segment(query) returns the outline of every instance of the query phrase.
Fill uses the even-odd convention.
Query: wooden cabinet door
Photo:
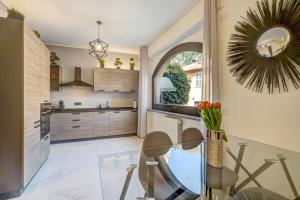
[[[121,111],[111,111],[110,114],[110,128],[109,135],[119,135],[124,134],[124,125],[123,112]]]
[[[124,72],[126,70],[117,70],[113,69],[112,71],[111,69],[110,78],[110,90],[114,92],[124,91],[124,79],[126,78]]]
[[[94,71],[94,91],[110,91],[110,76],[111,70],[109,69],[99,68],[95,68]]]
[[[28,27],[24,26],[24,95],[24,159],[24,187],[29,182],[40,167],[40,55],[41,47],[39,39],[36,36]]]
[[[25,31],[24,36],[24,129],[30,129],[34,126],[34,122],[38,123],[37,122],[40,118],[40,41],[30,29],[25,26],[24,31]]]
[[[104,111],[94,112],[94,137],[108,136],[109,134],[110,119],[110,115],[109,112]]]
[[[50,102],[50,53],[47,47],[41,42],[40,43],[41,48],[40,53],[40,101],[41,103],[45,103]]]
[[[124,70],[124,85],[123,83],[124,87],[124,91],[129,92],[138,92],[139,82],[139,71],[131,70]]]
[[[124,130],[124,134],[138,133],[137,132],[137,125],[138,119],[137,121],[138,115],[137,117],[137,112],[136,110],[132,110],[130,111],[123,111],[124,125],[125,123]]]

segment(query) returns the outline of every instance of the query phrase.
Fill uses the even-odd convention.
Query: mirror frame
[[[253,11],[250,7],[242,21],[238,21],[235,27],[236,33],[232,34],[229,43],[227,57],[227,61],[230,68],[230,71],[240,85],[244,85],[248,89],[260,93],[262,93],[266,88],[269,94],[271,94],[275,91],[282,92],[280,91],[288,92],[291,84],[298,90],[300,86],[300,27],[300,1],[278,0],[262,0],[261,2],[257,1],[257,9]],[[273,57],[264,57],[260,55],[256,48],[257,43],[260,37],[267,31],[276,27],[282,27],[289,31],[290,35],[290,40],[284,51]]]

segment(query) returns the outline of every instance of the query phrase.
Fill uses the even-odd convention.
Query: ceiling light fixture
[[[90,42],[89,43],[89,54],[95,58],[100,62],[100,60],[101,60],[107,56],[108,49],[109,45],[105,42],[103,41],[99,38],[100,26],[102,23],[101,21],[97,21],[98,29],[98,37],[97,39]]]

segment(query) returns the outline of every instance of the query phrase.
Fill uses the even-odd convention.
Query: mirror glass
[[[268,58],[277,56],[279,54],[284,51],[288,44],[290,40],[290,34],[288,30],[283,27],[277,27],[268,30],[262,34],[258,41],[256,45],[257,51],[261,56],[266,57]]]

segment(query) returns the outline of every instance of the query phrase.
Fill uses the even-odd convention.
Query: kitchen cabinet
[[[93,137],[93,113],[89,112],[83,113],[77,112],[73,112],[75,113],[56,113],[52,114],[50,127],[51,133],[51,141],[65,140],[76,139],[84,138]]]
[[[94,113],[94,137],[98,137],[107,136],[109,135],[110,117],[110,113],[107,111],[99,111]]]
[[[40,102],[45,103],[49,103],[50,101],[50,58],[50,53],[47,47],[43,45],[41,41],[39,41],[40,45],[40,86]]]
[[[49,76],[50,60],[50,52],[46,47],[25,24],[24,21],[2,18],[0,18],[0,47],[0,55],[1,59],[0,76],[0,95],[2,99],[0,107],[1,116],[0,135],[0,163],[6,163],[0,166],[1,175],[0,180],[0,193],[8,193],[12,192],[16,194],[24,189],[39,169],[41,165],[41,156],[40,131],[40,104],[50,100],[50,90],[49,86],[50,82]]]
[[[139,72],[134,70],[113,69],[105,68],[95,68],[94,71],[94,90],[95,92],[99,91],[112,92],[138,92],[139,80]]]
[[[119,135],[135,133],[137,132],[137,112],[133,110],[129,110],[127,111],[114,111],[110,112],[110,135]]]
[[[124,118],[124,111],[111,111],[110,114],[110,124],[109,135],[120,135],[125,134],[124,127],[125,127]]]
[[[51,119],[51,141],[58,141],[76,139],[80,139],[96,137],[101,137],[121,135],[128,134],[137,133],[137,112],[134,110],[113,110],[107,111],[103,110],[103,111],[92,112],[64,113],[53,113]]]
[[[139,71],[129,70],[124,70],[123,73],[124,73],[124,77],[125,77],[123,81],[123,90],[126,91],[133,92],[137,92],[139,88],[138,89],[139,85]]]

